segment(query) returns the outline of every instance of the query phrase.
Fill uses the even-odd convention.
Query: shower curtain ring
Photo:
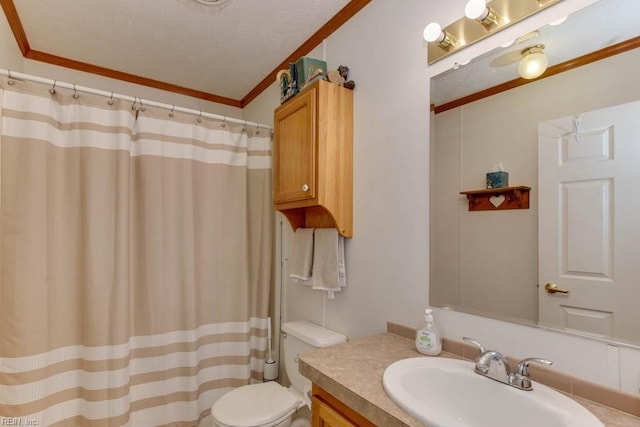
[[[242,132],[246,132],[247,130],[247,122],[245,119],[244,124],[242,130]]]
[[[174,117],[174,111],[175,105],[172,105],[172,107],[168,115],[170,116],[168,117]]]
[[[57,81],[55,79],[52,86],[49,90],[50,94],[52,95],[56,94],[56,89],[55,89]]]
[[[199,115],[197,121],[199,123],[203,122],[202,121],[202,112],[200,109]]]
[[[76,90],[76,86],[77,85],[73,84],[73,92],[74,90],[73,97],[74,99],[78,99],[79,97],[79,96]]]
[[[134,101],[132,106],[131,107],[132,110],[135,111],[137,110],[137,105],[136,107],[137,99],[138,98],[134,97]]]
[[[110,98],[107,103],[109,104],[107,105],[112,105],[114,104],[113,93],[112,91],[110,97]]]
[[[143,105],[141,97],[140,99],[139,97],[140,111],[144,112],[146,110],[144,106]]]
[[[223,121],[221,125],[222,128],[225,128],[226,126],[226,116],[223,116]]]
[[[8,70],[8,79],[7,84],[11,86],[15,84],[15,82],[12,75],[10,70]]]

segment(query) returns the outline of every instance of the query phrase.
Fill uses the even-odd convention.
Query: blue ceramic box
[[[313,80],[319,76],[326,75],[327,71],[327,66],[325,61],[308,57],[302,57],[296,62],[297,80],[299,89],[303,88]]]
[[[500,171],[498,172],[490,172],[486,174],[486,185],[487,189],[508,187],[508,172]]]

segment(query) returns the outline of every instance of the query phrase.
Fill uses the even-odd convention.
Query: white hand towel
[[[310,285],[309,279],[311,279],[314,247],[314,228],[298,228],[294,234],[289,276],[295,281]]]
[[[312,277],[312,288],[316,290],[324,290],[329,292],[329,298],[333,299],[335,292],[339,291],[346,286],[346,274],[344,258],[344,238],[338,234],[337,229],[324,228],[314,230],[314,247]]]

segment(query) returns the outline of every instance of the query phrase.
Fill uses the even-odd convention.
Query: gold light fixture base
[[[538,44],[537,45],[533,45],[525,48],[521,50],[521,55],[524,55],[530,53],[535,53],[539,52],[543,53],[546,45]]]
[[[428,63],[432,64],[441,59],[459,50],[483,39],[524,19],[563,0],[550,0],[546,1],[536,0],[492,0],[490,4],[492,12],[501,19],[496,23],[489,25],[483,25],[479,22],[464,16],[455,22],[441,30],[450,35],[456,40],[455,44],[444,48],[437,43],[433,42],[428,43]]]
[[[492,7],[487,6],[487,9],[488,13],[486,17],[482,19],[477,19],[478,22],[487,27],[494,25],[499,26],[503,19],[499,14],[498,15]]]

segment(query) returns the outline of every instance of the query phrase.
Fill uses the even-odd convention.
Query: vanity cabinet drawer
[[[355,427],[355,424],[352,423],[340,413],[335,410],[323,401],[314,397],[313,402],[313,427]]]
[[[375,424],[371,423],[361,415],[318,386],[313,383],[312,394],[312,427],[375,427]]]

